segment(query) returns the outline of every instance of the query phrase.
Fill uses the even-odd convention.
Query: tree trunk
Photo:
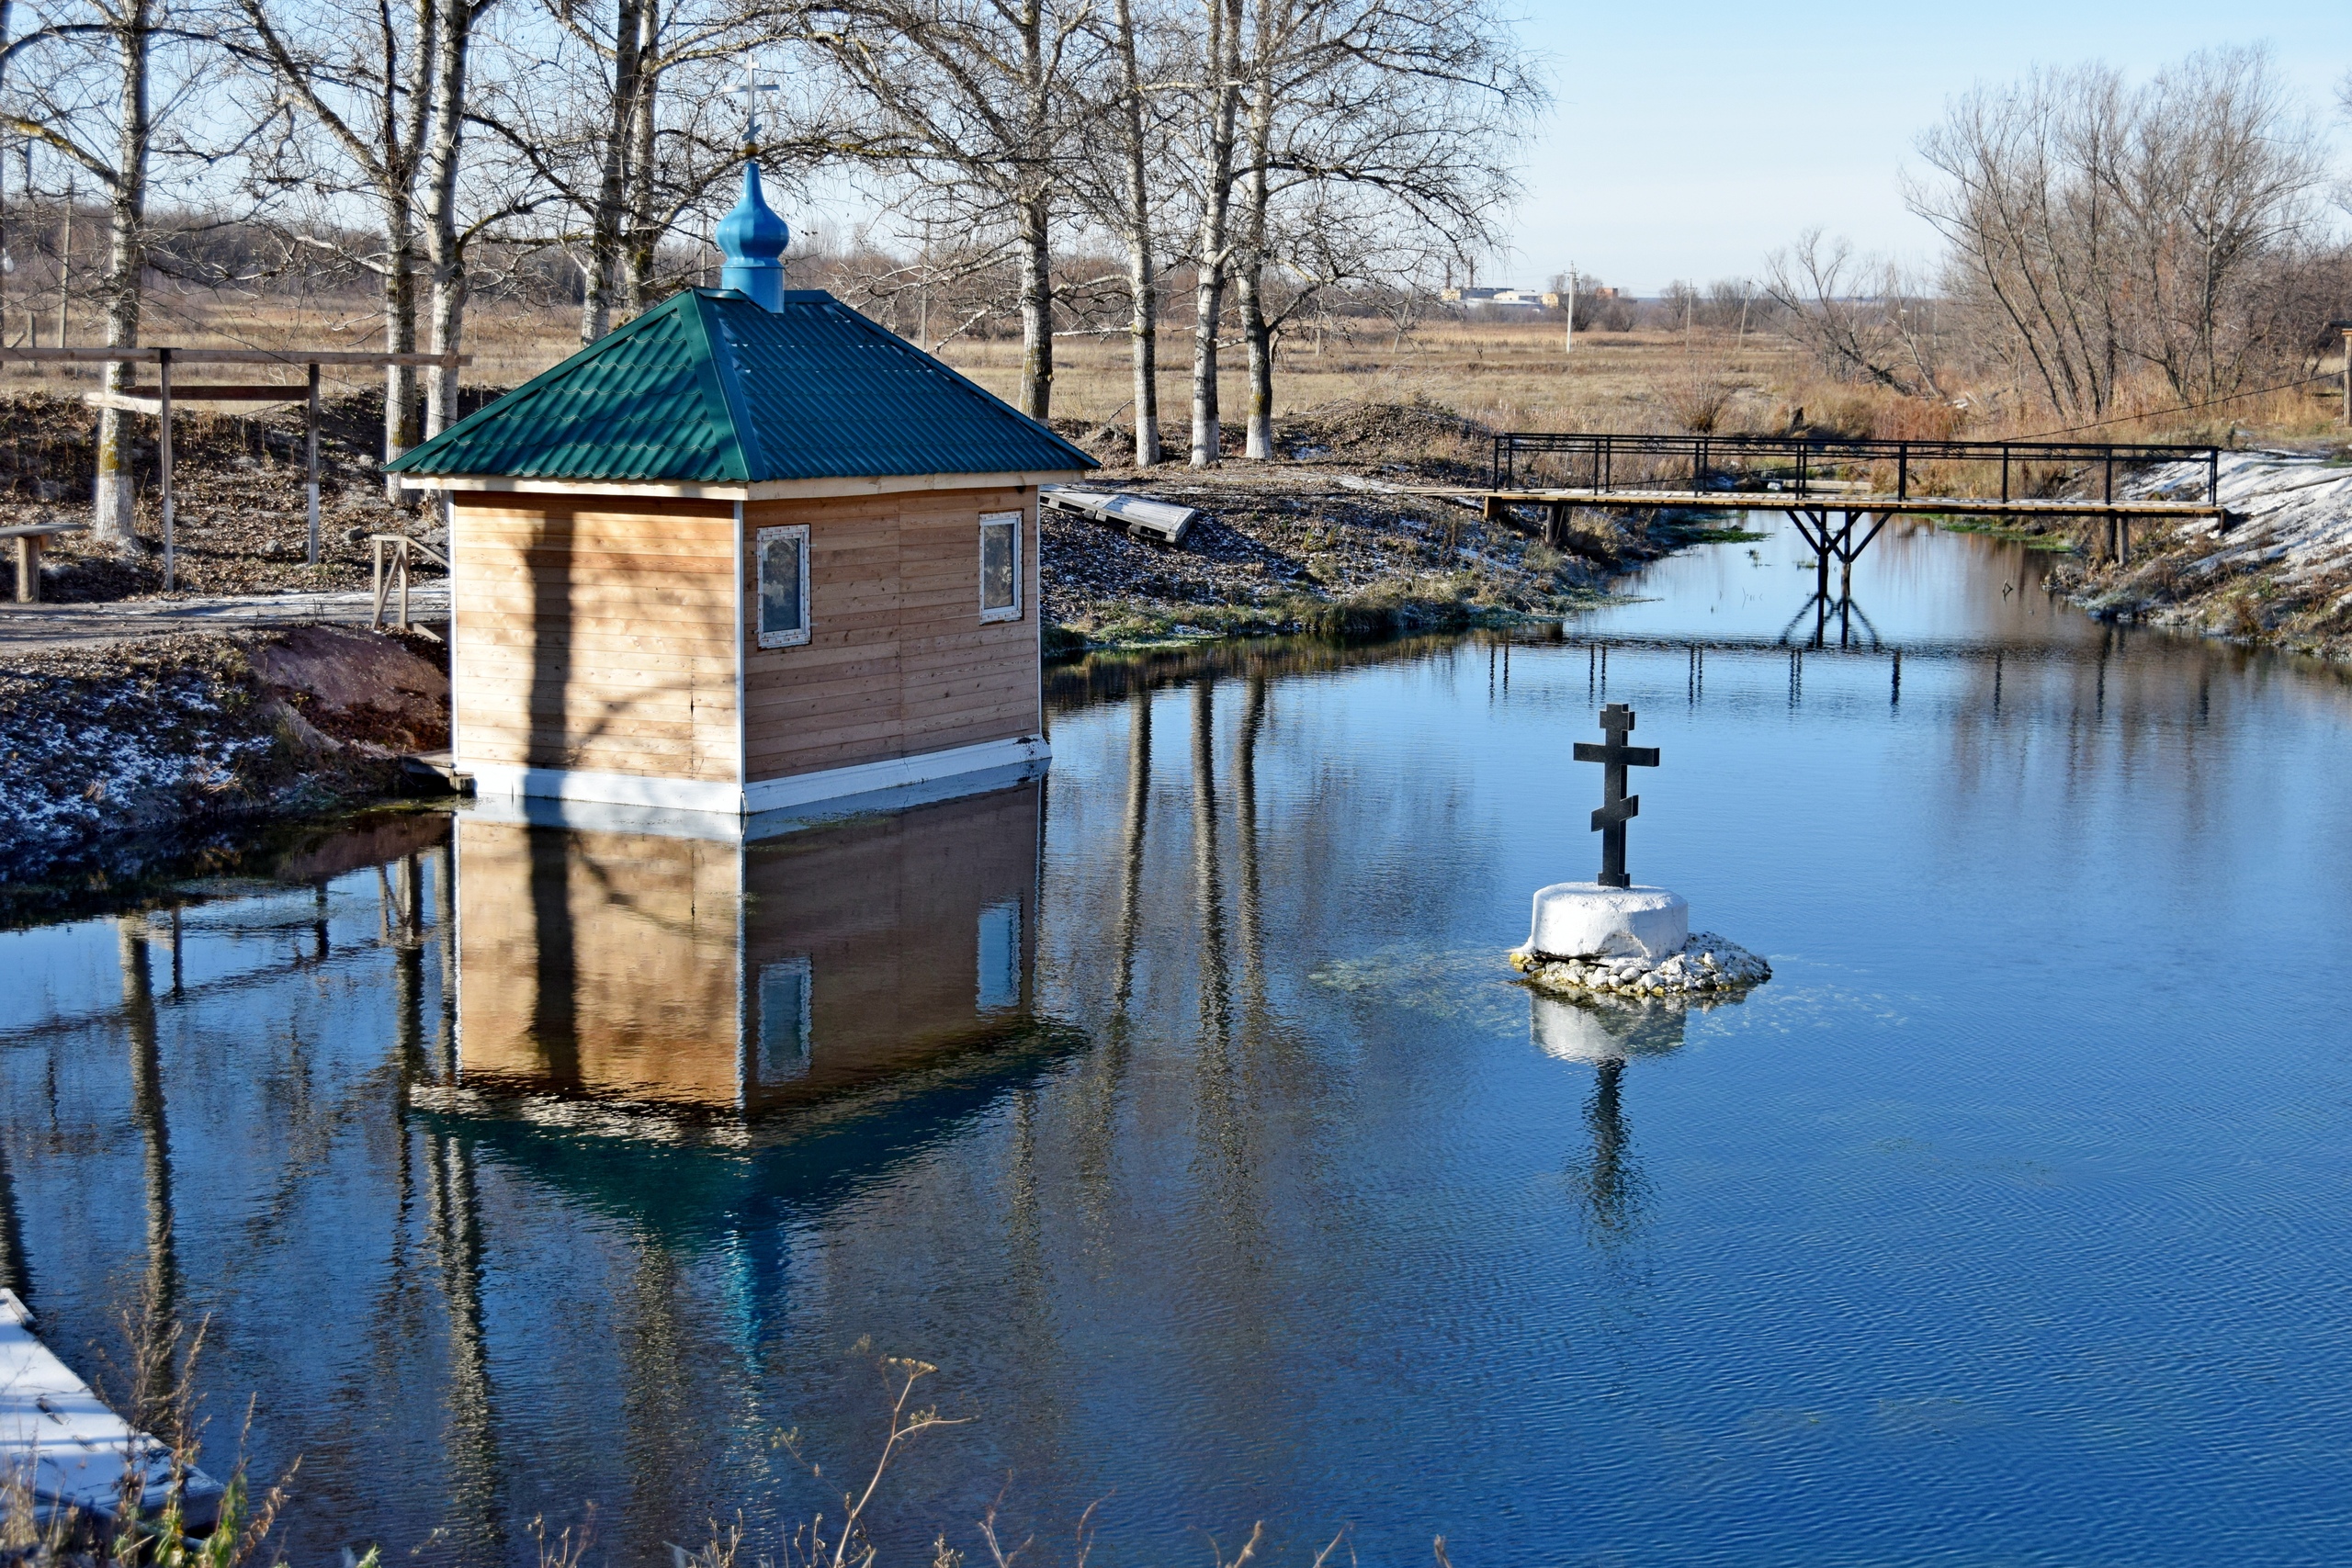
[[[387,255],[382,285],[386,351],[391,354],[413,354],[416,349],[416,265],[413,206],[405,191],[384,201]],[[418,443],[417,367],[395,363],[386,367],[384,461],[388,464]],[[402,491],[399,477],[387,473],[384,478],[386,498],[398,502]]]
[[[459,350],[469,285],[458,223],[456,185],[459,165],[471,29],[478,8],[469,0],[445,0],[433,45],[435,58],[424,196],[430,281],[429,327],[431,353],[452,355]],[[458,371],[454,365],[435,366],[427,373],[425,434],[429,439],[457,420]]]
[[[1157,398],[1157,321],[1159,301],[1153,254],[1152,214],[1147,163],[1148,152],[1131,0],[1117,0],[1115,17],[1125,96],[1121,126],[1125,153],[1125,201],[1131,306],[1131,349],[1135,421],[1135,462],[1137,467],[1155,466],[1164,458]]]
[[[642,16],[641,0],[618,0],[615,38],[616,46],[611,122],[605,138],[600,180],[590,226],[589,253],[583,278],[580,337],[583,346],[595,343],[611,329],[611,290],[621,258],[625,209],[627,159],[632,114],[637,99]]]
[[[1212,90],[1205,149],[1204,196],[1198,245],[1193,380],[1192,467],[1215,467],[1221,461],[1217,341],[1229,260],[1228,224],[1238,103],[1237,74],[1240,0],[1207,0],[1208,33],[1204,62]]]
[[[632,317],[649,308],[653,301],[654,276],[662,228],[656,210],[655,118],[661,74],[651,54],[659,26],[658,0],[640,0],[639,47],[635,74],[636,85],[628,107],[629,147],[628,177],[629,231],[627,258],[626,305]]]
[[[1264,309],[1263,287],[1270,197],[1270,164],[1274,108],[1273,82],[1277,68],[1273,5],[1261,3],[1259,11],[1258,46],[1250,114],[1249,148],[1237,293],[1248,359],[1249,397],[1246,455],[1250,460],[1270,461],[1275,457],[1272,428],[1272,336]]]
[[[143,215],[150,137],[149,59],[152,22],[149,0],[129,0],[114,35],[121,63],[117,165],[111,184],[109,255],[103,288],[107,347],[134,346],[139,341],[144,257]],[[127,413],[109,407],[100,412],[93,524],[96,541],[126,554],[136,551],[135,490]],[[102,386],[119,395],[131,384],[131,366],[118,362],[107,366]]]
[[[1050,240],[1046,197],[1034,193],[1022,197],[1016,209],[1020,246],[1020,308],[1024,339],[1019,398],[1021,411],[1039,423],[1049,419],[1054,369],[1051,321]]]

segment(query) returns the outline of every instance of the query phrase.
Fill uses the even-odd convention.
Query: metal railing
[[[1781,497],[1798,500],[1846,494],[1854,470],[1877,479],[1891,466],[1894,499],[1910,500],[1916,471],[1966,467],[1998,470],[1998,502],[2010,504],[2014,481],[2037,465],[2102,470],[2102,501],[2113,502],[2116,470],[2170,463],[2193,463],[2204,466],[2204,505],[2218,507],[2219,446],[2207,445],[2009,441],[1894,440],[1812,436],[1647,434],[1510,432],[1493,437],[1492,489],[1570,488],[1604,492],[1686,485],[1689,491],[1738,491],[1741,479],[1754,479]],[[1532,470],[1549,467],[1567,477],[1567,484],[1531,487],[1521,482]]]

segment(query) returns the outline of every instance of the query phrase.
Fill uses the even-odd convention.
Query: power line
[[[2303,386],[2318,381],[2337,379],[2334,374],[2320,373],[2274,386],[2248,390],[2197,403],[2186,404],[2171,409],[2122,416],[2017,438],[2020,440],[2038,440],[2107,427],[2115,424],[2141,422],[2221,405]]]

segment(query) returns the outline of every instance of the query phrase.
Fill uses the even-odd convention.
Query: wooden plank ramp
[[[1091,490],[1064,485],[1048,485],[1040,488],[1039,505],[1124,528],[1134,538],[1180,548],[1200,515],[1196,510],[1181,504],[1114,491]]]
[[[12,1291],[0,1288],[0,1472],[28,1482],[37,1524],[45,1529],[68,1512],[111,1534],[129,1490],[136,1486],[141,1514],[158,1513],[171,1498],[173,1458],[164,1443],[134,1428],[103,1404],[94,1391],[34,1336],[34,1316]],[[178,1495],[186,1530],[201,1535],[215,1525],[225,1488],[201,1471],[188,1470]]]

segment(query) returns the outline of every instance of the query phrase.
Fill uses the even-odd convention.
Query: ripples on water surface
[[[202,1377],[220,1449],[254,1393],[259,1468],[301,1459],[296,1560],[371,1538],[425,1562],[532,1562],[525,1524],[595,1503],[611,1561],[652,1563],[741,1507],[756,1539],[819,1501],[771,1438],[797,1427],[833,1474],[870,1453],[880,1409],[854,1343],[935,1360],[940,1401],[974,1424],[930,1438],[893,1480],[882,1529],[893,1562],[922,1561],[937,1529],[963,1542],[991,1496],[1050,1543],[1101,1496],[1099,1564],[1183,1562],[1266,1519],[1280,1561],[1299,1562],[1347,1523],[1363,1562],[2314,1562],[2349,1555],[2352,1042],[2339,1001],[2352,842],[2345,682],[2323,668],[2096,626],[2043,596],[2025,551],[1978,538],[1889,533],[1857,570],[1854,607],[1802,659],[1775,645],[1813,585],[1786,538],[1709,547],[1656,567],[1632,604],[1548,638],[1228,651],[1052,671],[1054,765],[1046,783],[756,845],[421,816],[306,845],[263,882],[202,888],[180,909],[0,935],[6,1267],[85,1371],[146,1278],[211,1330]],[[1618,1061],[1547,1057],[1502,964],[1539,883],[1590,873],[1595,770],[1567,761],[1601,696],[1633,703],[1667,765],[1642,779],[1631,863],[1778,970],[1747,1002],[1650,1024]]]

